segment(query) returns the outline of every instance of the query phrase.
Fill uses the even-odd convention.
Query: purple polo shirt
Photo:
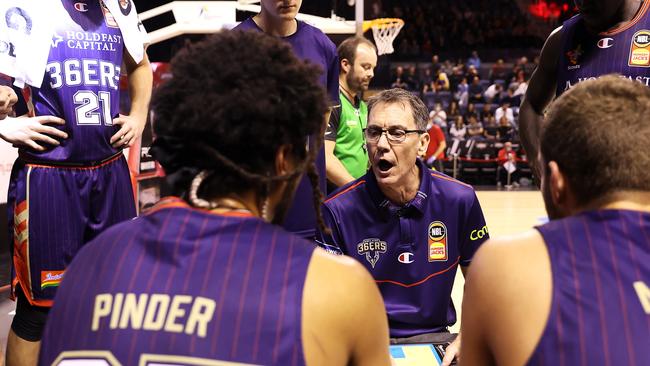
[[[339,105],[339,63],[336,48],[332,41],[319,29],[297,20],[298,27],[295,33],[282,39],[290,44],[296,56],[321,67],[322,72],[319,77],[320,82],[327,92],[329,105],[334,106]],[[289,231],[309,239],[313,239],[316,231],[317,223],[313,201],[313,197],[311,185],[306,175],[300,182],[283,226]],[[316,160],[316,167],[319,174],[319,187],[324,195],[326,191],[325,150],[322,146]],[[262,32],[261,28],[250,17],[233,29],[236,30],[254,30]]]
[[[333,193],[324,204],[325,223],[332,229],[332,236],[321,235],[322,242],[337,247],[344,253],[356,259],[370,271],[381,291],[388,315],[391,337],[407,337],[426,333],[441,332],[456,322],[456,313],[451,300],[452,287],[458,265],[467,266],[478,248],[489,236],[482,210],[472,187],[440,173],[430,170],[418,159],[417,163],[420,170],[421,184],[415,198],[402,207],[393,204],[383,195],[371,170],[364,176]]]

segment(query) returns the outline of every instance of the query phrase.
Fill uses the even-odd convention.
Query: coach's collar
[[[381,191],[371,168],[368,172],[366,179],[367,179],[368,191],[372,200],[384,218],[387,219],[393,216],[407,216],[420,215],[425,213],[428,196],[426,192],[431,180],[430,174],[425,174],[430,170],[419,158],[415,161],[419,168],[420,180],[420,186],[414,198],[403,206],[397,205],[389,201]]]

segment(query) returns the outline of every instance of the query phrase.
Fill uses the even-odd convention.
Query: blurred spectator
[[[435,76],[434,79],[435,84],[434,84],[436,92],[437,91],[449,91],[450,89],[450,83],[448,78],[446,74],[441,70],[439,70]]]
[[[499,129],[497,125],[495,117],[493,115],[488,118],[484,124],[485,125],[484,130],[484,135],[485,139],[491,142],[495,142],[499,141]]]
[[[499,122],[499,128],[498,126],[499,136],[501,142],[513,141],[515,131],[513,126],[510,124],[505,116],[503,116],[498,120]]]
[[[478,120],[476,116],[471,116],[469,120],[469,123],[467,127],[467,135],[468,135],[470,139],[477,140],[482,140],[483,138],[484,131],[483,127],[479,121]]]
[[[439,60],[439,56],[436,54],[432,56],[432,73],[435,74],[442,69],[442,66]]]
[[[496,109],[495,113],[495,117],[499,122],[504,117],[505,117],[509,124],[513,125],[514,126],[515,124],[514,113],[508,101],[504,100],[499,108]]]
[[[419,91],[420,89],[419,85],[419,81],[417,73],[417,69],[415,65],[411,65],[408,69],[407,73],[404,78],[404,80],[408,86],[407,89],[411,91]]]
[[[464,114],[464,119],[466,123],[469,123],[470,119],[470,118],[474,117],[474,118],[478,119],[478,114],[475,108],[475,104],[471,103],[469,103],[466,110]]]
[[[484,101],[483,95],[484,89],[483,91],[483,87],[480,83],[480,79],[478,76],[474,76],[474,77],[468,91],[469,98],[469,102],[480,103]]]
[[[453,100],[450,104],[448,110],[447,117],[448,121],[450,119],[455,120],[456,118],[457,117],[461,115],[457,100]]]
[[[517,157],[516,153],[512,148],[512,142],[505,142],[504,146],[498,153],[498,163],[501,168],[499,171],[499,183],[502,185],[506,185],[509,183],[518,188],[519,173],[516,162]],[[508,175],[510,175],[510,179],[508,183]]]
[[[501,98],[501,94],[503,91],[503,85],[494,83],[488,87],[484,93],[485,101],[488,103],[499,103],[499,102]]]
[[[447,114],[443,108],[442,107],[441,103],[436,103],[433,110],[430,112],[429,117],[429,121],[434,124],[444,129],[446,129],[447,125]]]
[[[395,71],[395,77],[393,83],[391,84],[391,88],[397,88],[408,89],[408,85],[404,80],[404,74],[403,67],[398,65]]]
[[[464,122],[464,118],[460,115],[455,118],[454,123],[451,127],[449,132],[450,136],[453,140],[457,140],[461,141],[465,140],[467,133],[467,129]]]
[[[432,74],[431,68],[426,68],[423,73],[419,80],[420,85],[422,86],[422,93],[433,92],[435,91],[434,77]]]
[[[459,101],[460,106],[466,106],[468,102],[469,96],[469,86],[467,80],[467,78],[463,77],[458,85],[456,89],[455,98],[455,99]]]
[[[480,122],[481,122],[485,125],[490,117],[494,117],[494,113],[492,111],[492,104],[488,103],[487,103],[485,104],[484,104],[483,108],[480,112]]]
[[[443,165],[441,159],[444,159],[444,153],[447,147],[446,142],[445,135],[440,127],[434,123],[433,124],[430,119],[430,124],[428,129],[428,133],[430,137],[430,141],[427,150],[425,154],[424,159],[427,165],[439,171],[443,171]]]
[[[494,83],[495,80],[504,80],[504,82],[508,75],[508,71],[503,59],[498,59],[494,65],[492,67],[490,71],[489,79]]]
[[[471,56],[468,58],[467,63],[468,66],[473,66],[476,70],[480,69],[481,64],[481,60],[476,50],[474,50],[473,52],[472,50]]]

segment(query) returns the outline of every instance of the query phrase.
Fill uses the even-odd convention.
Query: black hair
[[[198,193],[207,199],[254,190],[265,196],[269,183],[290,178],[306,170],[313,181],[315,172],[314,160],[322,141],[323,117],[327,109],[325,93],[317,80],[321,69],[297,58],[287,43],[259,32],[222,31],[185,48],[174,57],[171,63],[172,78],[160,87],[155,94],[152,105],[155,117],[154,128],[156,138],[151,152],[164,168],[174,194],[183,196],[187,194],[191,183],[198,173],[205,170],[210,172]],[[290,145],[298,167],[296,174],[277,177],[274,167],[276,153],[282,145]],[[314,200],[321,199],[320,191],[315,187]],[[309,136],[315,137],[307,154]]]

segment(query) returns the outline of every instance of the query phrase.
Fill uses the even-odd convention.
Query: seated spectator
[[[450,89],[450,82],[446,74],[440,70],[439,70],[435,76],[434,79],[435,90],[438,91],[449,91]]]
[[[435,89],[434,77],[432,73],[431,68],[426,68],[424,71],[423,75],[420,77],[419,82],[422,87],[422,93],[433,92],[437,91]]]
[[[450,104],[448,110],[447,117],[448,121],[450,119],[455,120],[457,116],[461,115],[460,114],[460,110],[457,101],[453,100]]]
[[[509,183],[517,187],[519,186],[518,182],[519,178],[519,173],[516,162],[517,156],[516,152],[512,148],[512,143],[508,141],[504,145],[504,146],[498,153],[498,163],[501,168],[499,171],[499,181],[498,181],[500,185],[506,185]],[[508,182],[508,175],[510,175],[510,179]]]
[[[489,119],[489,118],[494,117],[494,113],[492,111],[492,104],[488,103],[484,104],[483,108],[480,114],[480,122],[484,125],[486,125]]]
[[[510,105],[509,101],[505,100],[503,100],[501,105],[495,112],[495,116],[496,120],[500,121],[502,117],[505,117],[510,124],[514,126],[515,124],[514,113]]]
[[[435,103],[434,109],[430,112],[429,117],[429,121],[434,124],[438,125],[440,127],[446,129],[447,125],[447,114],[443,108],[442,107],[441,103]]]
[[[504,63],[504,59],[498,59],[497,61],[492,67],[490,71],[489,79],[493,82],[496,80],[504,80],[506,79],[508,75],[508,71]]]
[[[451,127],[449,132],[450,136],[452,139],[461,141],[465,140],[465,138],[467,133],[467,129],[463,117],[459,115],[454,121],[454,123]]]
[[[456,89],[455,98],[457,100],[458,100],[461,106],[467,105],[468,99],[469,86],[467,80],[467,78],[463,77],[458,85]]]
[[[408,84],[406,83],[404,79],[405,75],[404,74],[403,67],[398,65],[395,71],[395,77],[393,83],[391,84],[391,88],[399,88],[406,89],[408,88]]]
[[[467,127],[467,133],[470,139],[477,140],[481,140],[483,139],[484,129],[482,125],[475,116],[471,116],[469,120],[469,123]]]
[[[481,64],[481,60],[479,56],[478,57],[478,53],[475,49],[473,52],[472,50],[471,56],[468,58],[467,63],[468,66],[472,66],[476,68],[477,70],[480,69]]]
[[[480,103],[484,101],[483,92],[484,92],[483,87],[480,83],[480,79],[478,76],[474,76],[472,80],[472,84],[468,87],[469,102]]]
[[[432,57],[432,70],[431,68],[432,74],[435,74],[442,69],[442,66],[439,60],[439,56],[436,54],[435,53]]]
[[[515,131],[513,125],[507,120],[506,116],[502,116],[499,120],[499,129],[498,127],[500,141],[503,142],[511,141],[513,140]]]
[[[484,93],[484,97],[486,102],[489,103],[499,103],[499,102],[501,98],[501,94],[503,91],[503,86],[500,84],[496,84],[496,83],[489,86]]]
[[[464,118],[466,123],[469,123],[470,119],[470,117],[474,117],[478,119],[479,117],[477,112],[475,108],[475,104],[473,103],[469,103],[466,110],[464,114]]]
[[[418,91],[420,90],[418,77],[417,73],[417,69],[415,65],[411,65],[408,69],[406,76],[405,75],[404,80],[408,86],[406,90],[413,91]]]
[[[469,81],[474,79],[474,77],[479,77],[480,80],[480,75],[477,69],[477,68],[472,65],[468,65],[467,68],[466,76],[468,80]]]
[[[499,141],[499,129],[494,116],[492,114],[484,123],[484,135],[485,139],[491,142],[494,142]]]

